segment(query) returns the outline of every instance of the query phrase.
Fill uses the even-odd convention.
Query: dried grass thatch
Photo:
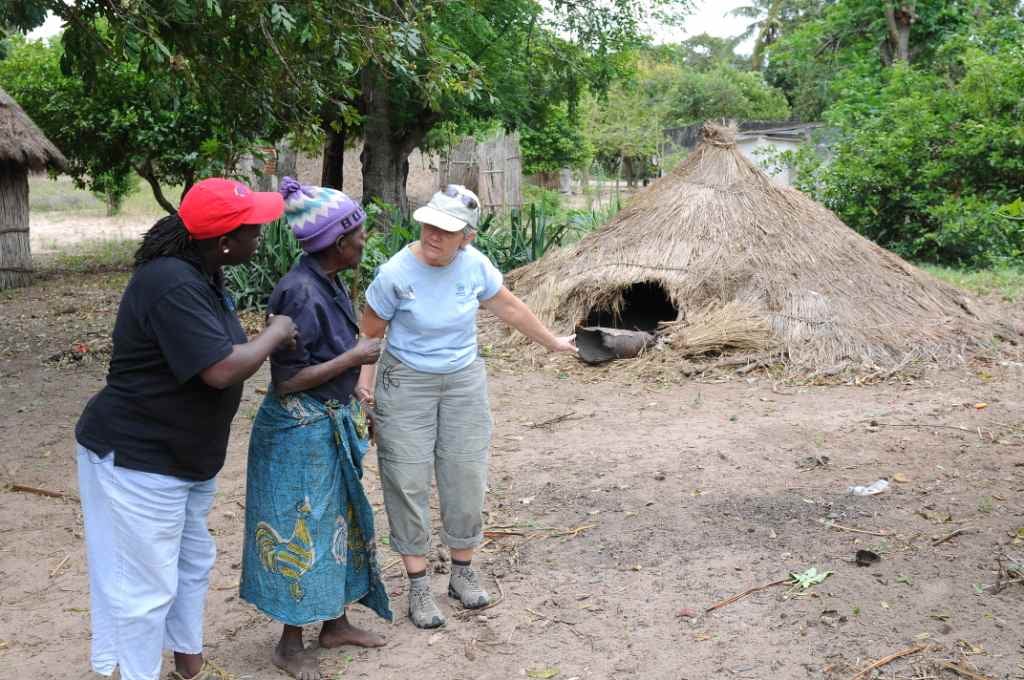
[[[66,161],[58,149],[49,141],[15,101],[0,88],[0,290],[12,287],[26,285],[30,282],[33,270],[30,248],[28,210],[28,171],[44,171],[48,167],[58,169],[65,167]]]
[[[66,160],[59,150],[47,138],[16,102],[0,87],[0,165],[8,164],[40,173],[47,168],[62,169],[66,164]]]
[[[847,228],[833,213],[796,190],[778,186],[736,149],[733,130],[708,124],[701,144],[675,171],[638,193],[612,222],[575,244],[552,252],[540,260],[507,275],[508,285],[550,326],[564,332],[584,322],[595,308],[621,316],[627,290],[639,283],[658,284],[678,310],[678,320],[662,327],[670,334],[669,349],[687,357],[702,351],[761,351],[775,354],[794,371],[809,373],[837,367],[894,369],[919,361],[949,364],[961,361],[971,349],[987,344],[999,330],[991,313],[962,292],[930,276]],[[489,319],[482,328],[485,340],[507,346],[526,342],[519,334],[511,335]]]

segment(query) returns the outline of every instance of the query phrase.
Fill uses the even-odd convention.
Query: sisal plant
[[[562,332],[579,327],[603,326],[657,333],[662,350],[681,357],[712,356],[733,352],[761,353],[799,373],[854,370],[895,370],[920,362],[954,365],[1004,331],[986,307],[854,232],[833,213],[795,189],[778,186],[736,149],[734,129],[706,124],[699,145],[677,169],[639,192],[610,223],[573,245],[555,251],[507,276],[507,283],[547,325]],[[484,318],[481,329],[485,340],[507,348],[525,343],[525,339]]]
[[[66,162],[59,150],[50,142],[16,102],[0,88],[0,290],[29,284],[33,270],[29,234],[29,196],[28,173],[63,168]]]

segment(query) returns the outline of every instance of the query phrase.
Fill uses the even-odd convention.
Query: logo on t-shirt
[[[466,288],[465,284],[460,282],[456,284],[456,295],[460,297],[466,295]]]

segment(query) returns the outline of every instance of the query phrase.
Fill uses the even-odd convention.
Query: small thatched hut
[[[733,130],[707,124],[701,145],[674,171],[638,193],[610,223],[574,245],[551,252],[542,259],[509,274],[507,283],[546,323],[562,331],[579,326],[611,326],[660,332],[663,349],[682,357],[732,350],[763,354],[801,373],[850,369],[896,369],[919,360],[954,364],[970,349],[990,341],[997,329],[988,312],[955,288],[945,285],[851,230],[831,212],[797,190],[779,186],[736,150]],[[521,336],[504,334],[485,320],[484,337],[503,346],[524,342]]]
[[[66,162],[59,150],[49,141],[15,101],[0,88],[0,289],[29,284],[32,271],[29,230],[28,172],[42,172],[47,168],[62,169]]]

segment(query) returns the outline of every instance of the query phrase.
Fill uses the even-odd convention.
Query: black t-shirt
[[[79,443],[103,457],[114,451],[116,466],[195,480],[207,480],[216,475],[224,464],[230,425],[241,401],[242,384],[221,390],[208,386],[200,376],[200,372],[230,355],[233,345],[247,342],[229,294],[212,283],[196,266],[175,257],[160,257],[137,268],[121,299],[113,334],[113,348],[106,387],[90,400],[77,424],[76,437]]]

